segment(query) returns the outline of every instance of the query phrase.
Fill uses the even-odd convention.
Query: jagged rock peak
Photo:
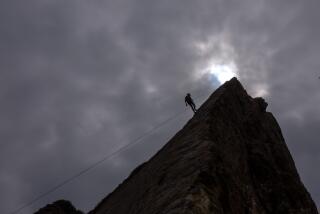
[[[71,202],[64,200],[59,200],[55,202],[47,205],[36,212],[33,214],[82,214],[84,213],[78,210],[73,206]]]
[[[153,157],[147,162],[136,168],[127,179],[105,198],[89,214],[207,214],[211,213],[220,214],[314,214],[318,213],[316,207],[309,194],[301,182],[292,158],[286,145],[279,126],[272,114],[266,111],[267,103],[261,98],[254,98],[250,97],[237,79],[233,78],[217,89],[201,107],[192,119]]]
[[[283,138],[280,127],[271,113],[266,111],[267,105],[263,98],[254,98],[250,97],[237,79],[233,78],[217,89],[199,109],[192,119],[155,155],[148,161],[135,169],[127,179],[97,205],[89,214],[230,214],[318,214],[317,209],[311,197],[301,182],[292,158]],[[47,206],[36,213],[38,214],[78,214],[70,202],[62,201]]]

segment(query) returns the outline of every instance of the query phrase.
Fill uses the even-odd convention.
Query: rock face
[[[51,204],[47,205],[43,208],[42,208],[34,214],[82,214],[84,213],[80,211],[75,209],[71,202],[63,200],[59,200]]]
[[[220,214],[314,214],[318,213],[315,205],[300,179],[291,156],[286,145],[279,126],[271,113],[266,112],[267,104],[262,98],[251,98],[246,92],[238,80],[234,78],[215,91],[201,107],[192,119],[153,157],[147,162],[136,168],[127,179],[105,198],[89,214],[207,214],[211,213]]]

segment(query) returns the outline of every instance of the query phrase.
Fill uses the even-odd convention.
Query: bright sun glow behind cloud
[[[201,78],[204,76],[208,77],[210,81],[212,81],[213,86],[217,86],[217,81],[221,85],[232,78],[238,76],[238,69],[235,60],[236,55],[233,47],[229,44],[228,39],[225,35],[215,35],[204,41],[195,41],[194,46],[197,51],[199,55],[203,60],[201,64],[197,70],[199,71],[195,73],[196,78]]]
[[[232,78],[237,76],[237,69],[234,63],[224,64],[218,64],[212,63],[208,68],[208,72],[212,75],[214,75],[221,84],[231,79]]]

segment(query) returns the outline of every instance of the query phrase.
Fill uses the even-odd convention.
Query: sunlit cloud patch
[[[215,63],[211,65],[210,66],[208,69],[208,73],[211,75],[215,76],[220,83],[221,84],[231,79],[232,78],[237,76],[237,69],[234,63],[224,64],[215,64]]]

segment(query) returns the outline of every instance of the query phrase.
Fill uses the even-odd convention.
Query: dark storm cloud
[[[215,78],[203,73],[206,64],[212,60],[235,63],[238,68],[238,75],[251,94],[264,94],[279,121],[302,178],[318,205],[320,201],[320,191],[317,184],[320,174],[311,167],[319,163],[320,148],[317,142],[320,118],[318,109],[320,84],[316,77],[320,76],[318,56],[320,52],[318,14],[319,2],[310,0],[304,1],[223,1],[219,0],[155,1],[140,0],[130,1],[54,1],[44,0],[20,1],[1,1],[0,14],[0,76],[0,118],[0,132],[1,142],[0,171],[1,212],[7,213],[108,154],[114,151],[152,128],[157,124],[184,109],[183,97],[186,92],[190,92],[196,97],[209,94],[218,84]],[[183,115],[137,145],[101,165],[91,172],[33,205],[20,213],[29,213],[42,206],[59,198],[69,199],[79,208],[89,210],[129,174],[133,168],[156,152],[184,123],[191,115]]]

